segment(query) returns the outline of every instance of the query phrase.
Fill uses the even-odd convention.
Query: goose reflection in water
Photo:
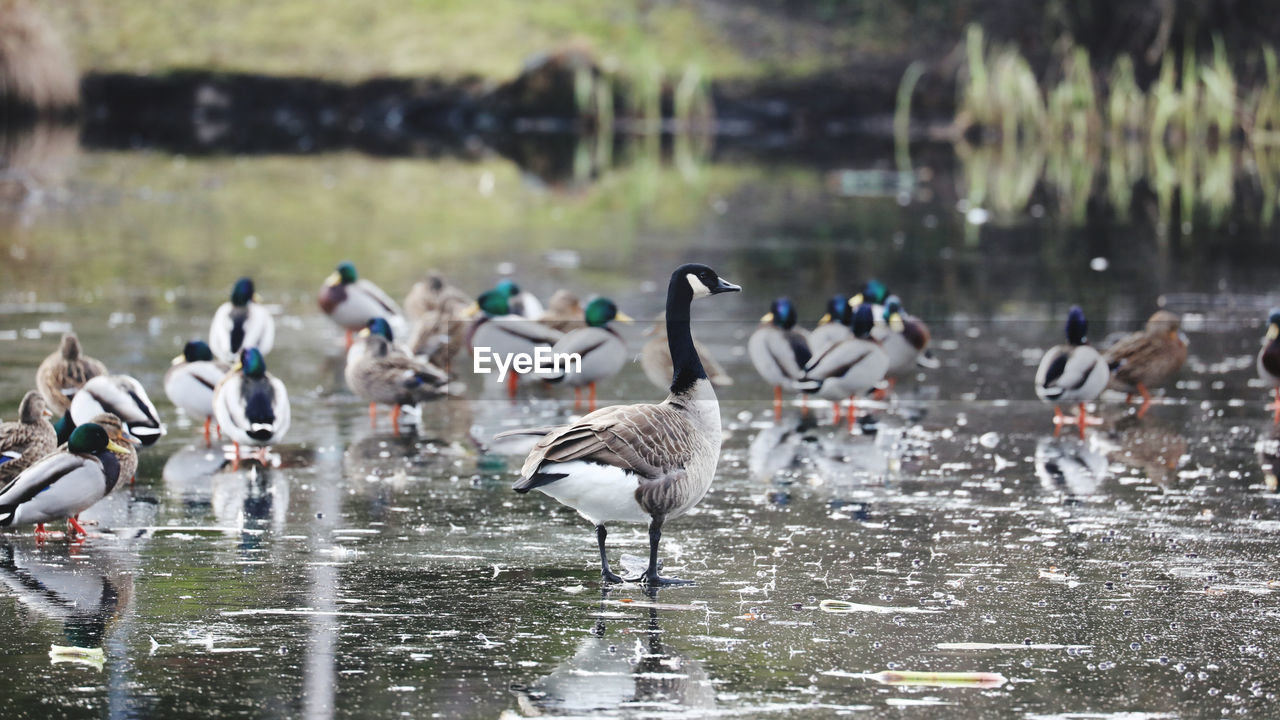
[[[132,575],[115,566],[103,555],[73,554],[73,546],[45,547],[34,550],[17,548],[5,542],[0,544],[0,582],[4,592],[16,598],[25,607],[39,616],[62,623],[62,635],[51,638],[50,658],[53,663],[74,662],[101,668],[104,663],[102,648],[109,628],[131,603],[133,595]]]
[[[606,620],[602,617],[579,643],[574,654],[562,662],[548,675],[527,686],[513,685],[521,713],[527,716],[560,715],[621,715],[636,711],[674,711],[698,713],[714,710],[716,703],[715,691],[711,680],[702,664],[663,644],[657,607],[648,607],[648,625],[645,631],[613,638],[606,637]],[[600,615],[606,615],[608,593],[607,589],[602,592]],[[647,597],[656,604],[659,589],[646,590]]]

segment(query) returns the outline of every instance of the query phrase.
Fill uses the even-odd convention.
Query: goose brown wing
[[[582,460],[616,466],[650,479],[666,476],[671,470],[683,467],[693,456],[688,440],[698,432],[678,410],[668,405],[642,404],[603,408],[584,417],[577,423],[555,429],[535,445],[523,466],[522,475],[530,478],[544,462],[563,462]]]

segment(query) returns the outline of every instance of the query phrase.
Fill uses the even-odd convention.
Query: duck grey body
[[[740,290],[703,265],[684,265],[672,274],[667,297],[667,331],[674,369],[669,396],[661,403],[605,407],[570,425],[500,434],[535,434],[543,436],[530,453],[513,488],[522,494],[535,488],[569,506],[596,526],[604,580],[617,583],[623,579],[610,571],[605,551],[606,523],[613,521],[649,522],[650,564],[642,579],[650,585],[685,582],[658,576],[657,550],[664,520],[684,515],[704,497],[713,480],[721,443],[720,411],[714,390],[699,360],[689,329],[689,303],[696,297]]]

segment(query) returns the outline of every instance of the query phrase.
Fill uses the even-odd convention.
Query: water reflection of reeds
[[[1086,50],[1065,39],[1059,45],[1050,81],[1039,82],[1026,59],[1012,46],[988,46],[980,28],[973,27],[966,37],[966,62],[959,79],[959,101],[955,125],[959,160],[958,193],[972,207],[986,208],[1000,221],[1025,215],[1041,188],[1055,204],[1060,218],[1075,226],[1084,223],[1092,198],[1105,204],[1123,221],[1132,212],[1135,188],[1144,184],[1156,198],[1153,220],[1163,238],[1172,230],[1186,235],[1198,221],[1215,228],[1234,216],[1270,225],[1280,204],[1280,166],[1275,149],[1280,146],[1280,71],[1273,49],[1262,48],[1264,73],[1251,91],[1242,88],[1223,42],[1216,38],[1211,51],[1203,54],[1188,44],[1178,60],[1166,53],[1155,80],[1144,90],[1138,86],[1133,61],[1122,54],[1104,74],[1097,71]],[[1258,200],[1233,215],[1242,188],[1255,187]]]

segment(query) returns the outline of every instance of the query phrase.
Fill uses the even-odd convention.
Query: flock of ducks
[[[692,337],[689,310],[694,299],[741,290],[704,264],[681,265],[670,275],[665,309],[640,355],[647,376],[670,392],[663,402],[595,408],[596,385],[620,372],[630,355],[613,323],[632,321],[605,297],[583,304],[569,291],[558,291],[545,306],[507,279],[473,299],[434,273],[413,286],[402,307],[344,261],[324,283],[317,300],[322,311],[348,335],[344,379],[353,393],[369,404],[371,422],[376,423],[378,405],[390,406],[392,427],[398,432],[402,409],[456,393],[454,360],[461,347],[486,347],[497,353],[533,353],[538,347],[580,356],[580,367],[524,372],[540,382],[574,387],[576,408],[585,387],[592,411],[570,424],[500,433],[537,437],[513,488],[522,494],[536,489],[576,511],[595,527],[604,581],[624,582],[610,567],[605,547],[609,523],[647,522],[651,541],[648,568],[632,580],[657,585],[685,582],[659,575],[658,547],[665,522],[685,514],[703,498],[714,478],[722,435],[715,386],[733,382]],[[76,516],[136,474],[138,446],[151,446],[167,432],[143,385],[130,375],[114,374],[83,351],[75,335],[68,333],[35,372],[36,388],[24,396],[17,421],[0,426],[0,527],[43,524],[66,518],[71,532],[83,533]],[[776,299],[746,343],[748,355],[762,378],[774,388],[774,412],[780,413],[784,391],[832,401],[836,422],[843,422],[842,403],[848,400],[848,421],[853,428],[858,397],[891,391],[896,378],[939,364],[929,351],[930,330],[880,283],[871,280],[852,296],[834,295],[813,331],[801,330],[796,306],[786,297]],[[286,385],[266,370],[266,357],[274,345],[275,321],[257,296],[251,279],[241,277],[213,316],[207,341],[191,340],[164,376],[164,391],[176,407],[202,425],[206,445],[214,431],[231,439],[233,468],[247,445],[262,456],[289,431],[291,412]],[[1087,321],[1081,308],[1070,308],[1065,343],[1046,352],[1035,377],[1036,395],[1055,406],[1055,429],[1072,421],[1083,431],[1090,420],[1084,408],[1109,387],[1144,398],[1139,417],[1151,406],[1150,390],[1170,381],[1187,359],[1187,343],[1177,316],[1161,310],[1140,330],[1100,352],[1087,343]],[[1275,423],[1280,423],[1280,313],[1272,313],[1256,368],[1276,393]],[[507,390],[514,394],[521,373],[511,372]],[[1064,416],[1063,406],[1079,409],[1074,419]]]

